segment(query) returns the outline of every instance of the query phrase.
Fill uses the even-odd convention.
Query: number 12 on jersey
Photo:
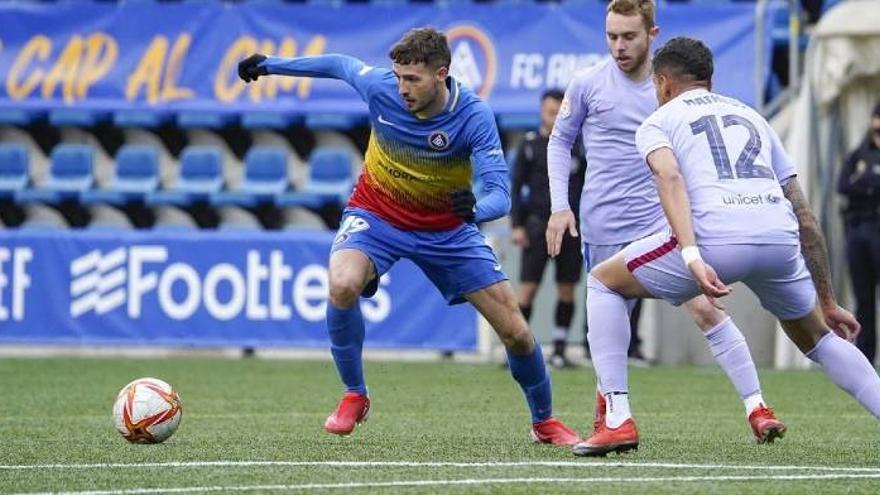
[[[713,115],[706,115],[689,124],[694,135],[705,133],[719,180],[748,179],[775,179],[772,169],[762,165],[755,165],[754,162],[760,152],[762,144],[760,134],[752,122],[741,116],[732,114],[728,114],[721,117],[724,128],[735,126],[744,126],[749,133],[749,137],[735,164],[732,169],[717,117]]]

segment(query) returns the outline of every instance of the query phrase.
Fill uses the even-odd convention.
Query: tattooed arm
[[[816,219],[806,200],[796,177],[792,177],[782,188],[785,196],[791,204],[798,221],[801,250],[805,260],[818,294],[820,308],[827,324],[839,335],[850,340],[854,340],[860,330],[860,325],[850,313],[838,306],[832,286],[828,252],[824,237]]]

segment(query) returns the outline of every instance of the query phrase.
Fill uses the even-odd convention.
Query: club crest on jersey
[[[559,110],[559,115],[562,119],[566,119],[570,117],[571,113],[571,109],[570,102],[567,96],[564,97]]]
[[[429,135],[428,140],[430,146],[434,149],[440,151],[444,150],[449,147],[450,141],[448,135],[443,131],[434,131]]]

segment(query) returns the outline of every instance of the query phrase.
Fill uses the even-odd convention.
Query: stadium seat
[[[287,174],[295,189],[303,187],[308,179],[308,167],[306,163],[300,156],[288,138],[277,132],[266,129],[256,129],[251,131],[253,142],[252,146],[268,146],[283,149],[287,158]]]
[[[134,199],[142,199],[158,189],[159,183],[157,150],[149,146],[137,145],[124,145],[117,154],[117,160],[116,175],[110,183],[107,188],[90,190],[83,193],[83,202],[88,203],[104,203],[120,205]]]
[[[177,123],[180,128],[199,128],[218,129],[234,123],[237,117],[236,114],[225,112],[199,111],[182,111],[177,116]]]
[[[119,229],[130,229],[134,227],[124,213],[114,208],[107,206],[96,206],[91,209],[91,220],[87,227],[89,229],[108,229],[112,230]]]
[[[122,110],[114,113],[113,118],[114,125],[118,127],[155,128],[160,126],[172,119],[172,115],[167,112],[160,112],[149,110]]]
[[[16,199],[21,202],[37,202],[56,203],[63,199],[72,198],[79,198],[80,194],[92,187],[94,180],[93,169],[94,163],[94,150],[89,145],[73,144],[60,144],[52,150],[49,177],[41,187],[34,189],[26,189],[16,193]]]
[[[180,175],[171,190],[158,191],[148,196],[148,202],[152,204],[170,204],[187,205],[196,200],[206,200],[212,194],[219,192],[223,186],[222,168],[223,164],[221,152],[218,148],[211,146],[189,146],[182,151],[180,162]]]
[[[16,191],[20,191],[26,188],[28,184],[28,159],[27,150],[25,146],[21,144],[0,144],[0,198],[7,197],[12,197]]]
[[[299,207],[286,208],[283,213],[284,221],[283,230],[327,230],[327,226],[319,215],[308,209]]]
[[[29,124],[36,120],[41,118],[45,115],[44,111],[31,110],[12,108],[0,109],[0,125],[13,125],[24,126]]]
[[[103,112],[80,109],[71,109],[66,108],[62,109],[57,109],[49,111],[49,123],[54,126],[63,127],[67,126],[80,127],[92,127],[101,122],[108,120],[111,116],[109,112]]]
[[[311,112],[305,116],[305,126],[313,130],[347,130],[367,123],[367,114],[348,113]]]
[[[65,229],[69,227],[61,213],[45,205],[37,204],[29,205],[25,208],[26,213],[24,222],[20,226],[21,229]]]
[[[273,202],[276,196],[288,190],[290,184],[287,177],[287,157],[284,149],[275,147],[254,146],[250,148],[245,157],[245,174],[244,179],[238,187],[232,191],[216,193],[211,199],[213,205],[226,205],[233,204],[245,206],[253,206],[260,202]]]
[[[324,194],[349,194],[353,185],[352,172],[352,166],[353,158],[351,152],[345,149],[319,149],[314,150],[310,158],[310,178],[305,188],[307,191]]]
[[[43,151],[38,142],[28,133],[22,129],[10,126],[0,126],[0,143],[11,144],[19,144],[24,146],[28,157],[29,175],[31,183],[36,184],[42,184],[48,176],[49,164],[49,158]]]
[[[303,120],[302,116],[295,114],[278,112],[258,111],[245,112],[242,116],[241,121],[242,127],[250,129],[285,129]]]
[[[318,148],[313,151],[309,161],[310,165],[310,176],[302,191],[291,192],[278,196],[276,203],[280,206],[302,206],[310,208],[318,208],[329,203],[343,203],[351,192],[353,184],[353,159],[352,154],[349,150],[342,148]]]

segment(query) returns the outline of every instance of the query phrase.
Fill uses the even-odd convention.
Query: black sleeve
[[[511,193],[512,202],[511,213],[512,223],[513,227],[519,227],[524,225],[527,215],[527,209],[525,204],[523,204],[522,189],[530,173],[533,164],[526,156],[526,147],[530,145],[528,139],[524,139],[520,144],[517,151],[513,165],[513,175]]]
[[[880,176],[870,169],[860,172],[856,170],[857,165],[864,157],[869,149],[869,136],[862,144],[848,155],[843,163],[838,177],[837,186],[837,193],[848,196],[855,195],[870,195],[874,189],[880,186]]]

